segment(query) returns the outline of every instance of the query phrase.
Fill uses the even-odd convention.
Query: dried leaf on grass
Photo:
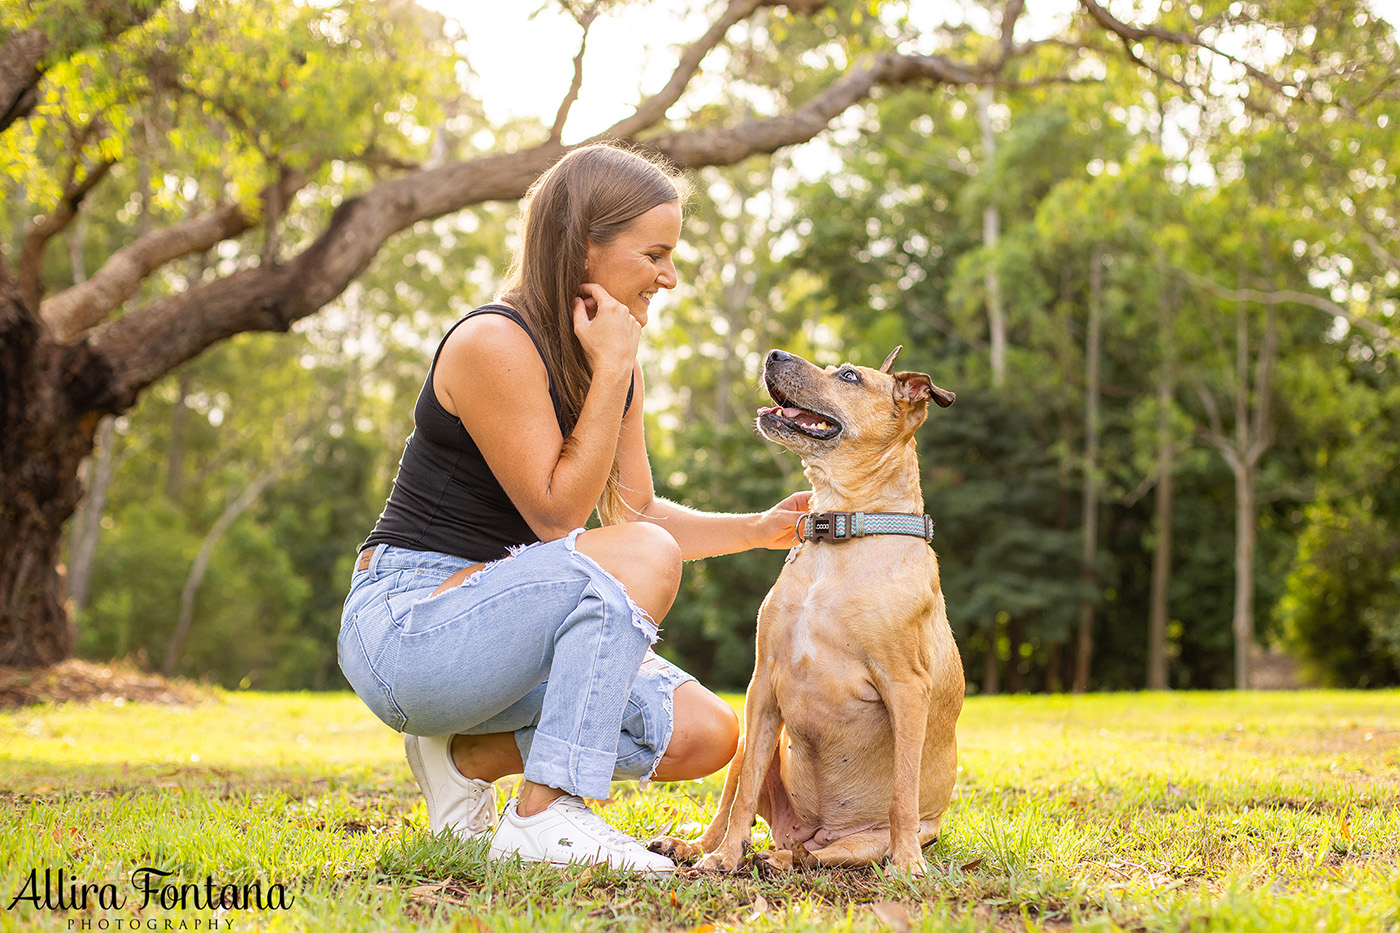
[[[441,892],[448,886],[446,882],[418,884],[409,890],[410,899],[415,902],[421,903],[444,904],[463,907],[471,906],[470,902]]]
[[[885,901],[871,903],[871,909],[879,920],[888,928],[898,933],[909,933],[912,929],[913,921],[907,909],[897,902]]]

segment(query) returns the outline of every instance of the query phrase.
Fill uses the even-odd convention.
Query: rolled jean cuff
[[[529,760],[525,763],[524,776],[526,780],[548,787],[555,787],[578,796],[605,800],[610,794],[611,784],[616,758],[616,750],[609,751],[575,746],[536,730],[531,745]]]

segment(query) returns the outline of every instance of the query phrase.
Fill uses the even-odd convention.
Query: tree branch
[[[1313,308],[1329,315],[1343,318],[1351,325],[1369,333],[1386,349],[1400,349],[1400,345],[1386,327],[1351,311],[1337,303],[1317,295],[1288,289],[1265,291],[1248,288],[1231,288],[1183,268],[1171,267],[1172,272],[1189,283],[1218,297],[1225,300],[1259,303],[1291,303]]]
[[[1080,0],[1080,4],[1095,22],[1121,40],[1127,54],[1140,64],[1147,65],[1132,47],[1133,43],[1148,39],[1154,39],[1178,46],[1198,48],[1219,56],[1243,68],[1250,77],[1282,96],[1294,99],[1294,95],[1287,92],[1291,88],[1299,97],[1303,93],[1301,88],[1295,84],[1287,85],[1237,56],[1225,52],[1199,35],[1164,29],[1160,27],[1137,27],[1117,19],[1095,0]]]
[[[583,64],[589,31],[598,14],[598,4],[595,0],[581,12],[575,12],[570,6],[569,10],[582,30],[582,34],[578,51],[573,61],[574,71],[570,87],[558,110],[548,138],[551,143],[559,143],[570,111],[578,96],[583,81]]]
[[[50,240],[64,230],[74,218],[83,199],[107,176],[116,161],[108,159],[92,169],[82,181],[75,184],[70,174],[69,185],[53,210],[33,225],[22,247],[17,272],[17,277],[21,295],[31,307],[39,307],[43,295],[42,260],[44,250]]]
[[[610,127],[595,138],[629,138],[661,121],[669,109],[680,97],[698,69],[702,61],[723,39],[732,26],[752,15],[760,7],[776,5],[764,0],[730,0],[724,12],[702,37],[687,48],[668,82],[660,92],[641,103],[633,114]]]
[[[781,148],[810,140],[824,130],[830,122],[854,104],[869,97],[879,87],[894,88],[925,82],[955,84],[968,84],[988,80],[991,76],[984,71],[937,56],[887,54],[866,58],[789,114],[754,119],[729,127],[674,132],[645,139],[644,144],[664,155],[677,167],[690,168],[712,165],[729,165],[755,154],[769,154]]]
[[[41,307],[42,318],[56,339],[67,340],[98,324],[136,292],[145,278],[164,264],[186,255],[210,248],[223,240],[239,235],[253,225],[238,205],[224,205],[141,237],[115,252],[86,282],[75,285],[44,301]],[[285,176],[276,192],[284,204],[307,181],[304,173],[294,172]],[[273,194],[272,185],[264,193],[265,200]]]
[[[41,64],[49,48],[49,41],[41,29],[31,28],[14,34],[0,48],[0,132],[31,113],[38,100],[37,86],[43,75]]]
[[[246,330],[283,331],[337,297],[370,263],[389,236],[411,225],[487,201],[519,199],[537,177],[567,150],[553,142],[535,148],[422,170],[385,182],[339,206],[327,230],[300,255],[282,265],[243,270],[151,303],[101,327],[90,336],[93,351],[107,360],[113,374],[110,394],[87,401],[103,411],[123,411],[149,383],[221,339]],[[970,83],[984,75],[939,57],[884,55],[870,60],[834,82],[791,114],[747,121],[730,128],[678,131],[644,141],[681,168],[726,164],[812,139],[837,115],[881,86],[897,87],[923,81]],[[139,241],[113,257],[93,278],[124,282],[130,290],[152,266],[157,244]],[[219,218],[196,218],[186,224],[204,223],[200,242],[210,246],[221,238],[216,219],[240,233],[248,224],[241,214],[214,212]],[[61,320],[95,323],[116,303],[109,297],[88,304],[106,308],[95,319],[65,312]],[[194,237],[188,233],[166,252],[188,253]]]
[[[81,45],[56,49],[41,23],[19,31],[9,36],[0,48],[0,133],[31,113],[38,100],[37,86],[42,79],[46,65],[68,57],[80,49]],[[143,23],[153,15],[164,0],[109,0],[109,2],[88,4],[87,16],[98,21],[101,27],[96,41],[103,42],[112,40],[127,30]]]
[[[1016,22],[1024,12],[1025,0],[1009,0],[1004,9],[1001,22],[999,41],[999,57],[994,67],[998,70],[1013,56],[1015,49],[1013,36]]]

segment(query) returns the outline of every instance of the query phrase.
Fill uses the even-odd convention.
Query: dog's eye
[[[860,384],[860,377],[858,372],[852,369],[838,371],[837,377],[851,383]]]

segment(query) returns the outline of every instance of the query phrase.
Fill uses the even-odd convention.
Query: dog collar
[[[928,542],[932,541],[934,524],[930,516],[907,513],[877,513],[834,511],[805,514],[796,522],[795,534],[801,541],[844,541],[852,538],[878,534],[902,534],[920,537]]]

